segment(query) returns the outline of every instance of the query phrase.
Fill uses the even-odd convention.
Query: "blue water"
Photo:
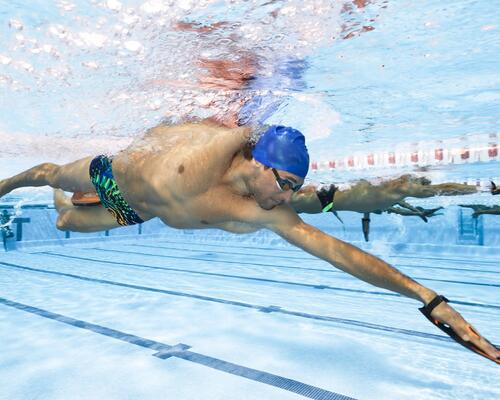
[[[42,161],[67,162],[90,153],[117,151],[160,120],[179,121],[227,112],[238,100],[248,100],[245,117],[254,122],[292,124],[305,132],[312,160],[330,160],[351,155],[416,149],[433,153],[435,146],[461,147],[497,143],[499,108],[500,13],[494,2],[374,1],[361,8],[348,1],[226,2],[95,1],[0,2],[0,180]],[[269,231],[240,236],[214,231],[174,231],[155,220],[142,225],[93,234],[64,233],[53,228],[56,215],[48,188],[18,190],[0,201],[0,206],[31,220],[15,235],[0,252],[0,399],[273,399],[500,399],[500,377],[494,364],[454,344],[420,315],[418,303],[364,283],[291,246]],[[329,214],[302,217],[316,227],[377,255],[410,276],[450,298],[454,307],[493,343],[500,344],[499,216],[482,216],[476,220],[460,204],[499,204],[494,195],[484,194],[410,201],[414,205],[447,207],[429,222],[393,215],[372,215],[370,242],[363,242],[360,213],[340,213],[343,224]],[[358,178],[386,178],[406,172],[420,173],[436,181],[487,181],[500,177],[499,156],[478,162],[474,160],[427,165],[400,164],[388,168],[323,169],[310,175],[309,180],[350,184]],[[244,60],[259,60],[254,80],[243,89],[230,91],[200,85],[207,71],[200,67],[200,59]],[[223,21],[224,25],[210,33],[173,29],[178,20],[208,25]],[[19,208],[24,203],[39,208]]]

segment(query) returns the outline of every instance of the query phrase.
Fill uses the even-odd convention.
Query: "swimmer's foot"
[[[57,211],[60,212],[65,209],[72,207],[73,207],[73,205],[70,198],[69,197],[65,195],[64,191],[61,189],[54,189],[53,194],[54,205]]]
[[[417,207],[420,212],[421,212],[423,216],[427,217],[431,217],[439,215],[443,215],[442,213],[440,214],[436,214],[436,212],[444,208],[440,206],[440,207],[430,209],[426,209],[421,207]]]
[[[492,195],[500,195],[500,188],[497,188],[496,184],[492,181],[491,182],[491,191]]]
[[[72,204],[76,206],[93,206],[101,204],[100,198],[98,196],[96,192],[75,192],[72,197],[71,200]]]

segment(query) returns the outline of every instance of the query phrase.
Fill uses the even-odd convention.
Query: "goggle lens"
[[[297,192],[302,186],[302,184],[297,184],[286,178],[283,178],[280,176],[275,168],[271,168],[274,174],[279,188],[283,191],[292,190],[293,192]]]

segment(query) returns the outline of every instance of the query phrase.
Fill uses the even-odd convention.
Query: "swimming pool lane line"
[[[482,261],[459,259],[451,258],[422,256],[420,255],[411,256],[407,255],[390,255],[387,257],[394,258],[408,258],[413,259],[418,257],[419,259],[434,260],[446,261],[462,263],[467,264],[481,264],[498,266],[500,264],[496,261],[482,260]]]
[[[192,260],[205,262],[256,266],[266,266],[278,268],[282,266],[276,266],[272,264],[266,264],[250,262],[225,260],[221,259],[214,260],[205,258],[176,256],[162,255],[134,252],[123,250],[119,250],[95,248],[80,248],[80,250],[88,250],[121,253],[126,254],[145,255],[153,257],[167,258],[169,259]],[[500,284],[449,280],[412,276],[412,278],[417,280],[437,282],[456,284],[467,285],[490,287],[500,287]],[[263,278],[241,277],[241,279],[250,279],[264,281],[277,282],[287,284],[291,284],[307,286],[321,286],[321,288],[330,289],[331,287],[323,285],[316,285],[302,284],[293,282],[283,281],[267,280]],[[78,259],[78,257],[47,251],[43,251],[36,254],[41,254],[54,255],[62,257],[74,258]],[[84,259],[95,261],[100,261],[100,260],[89,258]],[[335,273],[343,274],[341,271],[331,271]],[[234,277],[236,276],[226,275],[226,277]],[[123,263],[126,265],[131,265],[133,264]]]
[[[198,275],[213,276],[232,279],[244,280],[295,286],[305,287],[315,289],[338,291],[343,292],[367,294],[373,295],[395,297],[404,297],[399,294],[390,292],[385,292],[357,289],[343,288],[334,286],[317,284],[310,284],[298,282],[276,280],[265,278],[260,278],[209,272],[198,271],[168,267],[162,267],[133,263],[97,259],[88,257],[73,256],[65,254],[61,254],[47,251],[48,252],[38,252],[35,254],[40,254],[86,261],[96,262],[106,264],[157,270],[161,270]],[[496,309],[500,309],[500,305],[486,304],[454,300],[449,303],[476,307]],[[195,258],[195,260],[202,261],[210,261],[215,262],[218,260],[205,260]],[[186,259],[192,260],[193,258],[186,257]],[[169,258],[170,256],[157,256]],[[174,258],[185,259],[182,257],[176,257]],[[106,251],[113,251],[107,248]]]
[[[354,320],[293,311],[284,309],[279,306],[261,306],[243,302],[223,299],[200,295],[163,289],[160,289],[137,285],[86,277],[77,275],[22,266],[10,263],[0,262],[3,266],[34,272],[66,277],[94,283],[110,285],[138,290],[151,292],[183,297],[204,301],[241,307],[258,311],[265,313],[272,313],[272,312],[309,319],[337,323],[343,325],[360,327],[380,331],[401,334],[408,336],[431,339],[438,341],[451,343],[454,341],[446,336],[433,334],[400,328],[397,328],[365,322]]]
[[[355,400],[354,398],[330,391],[298,381],[263,371],[250,368],[198,353],[190,351],[191,346],[181,343],[173,346],[120,331],[73,318],[67,316],[13,301],[0,297],[0,304],[56,321],[78,328],[86,330],[155,351],[152,355],[163,360],[174,357],[233,375],[282,389],[309,398],[317,400]]]
[[[477,264],[498,265],[498,262],[494,261],[480,260],[474,260],[459,258],[450,258],[451,254],[448,258],[442,257],[422,257],[419,253],[414,255],[388,255],[383,257],[400,258],[409,258],[413,259],[417,257],[420,259],[425,259],[449,261],[468,264],[472,264],[477,263]],[[298,248],[285,248],[278,246],[265,247],[262,243],[258,242],[259,249],[273,251],[271,252],[279,251],[295,253],[303,253],[304,251]],[[254,250],[255,246],[232,245],[227,242],[224,242],[224,246],[232,248],[238,248]],[[191,242],[188,244],[195,244],[201,246],[218,247],[219,249],[221,245],[212,243],[196,241],[198,242]],[[160,239],[154,241],[161,243],[165,243],[182,244],[178,241]],[[186,235],[186,239],[191,239],[190,237]],[[370,249],[361,249],[366,251],[370,251]],[[211,242],[218,241],[216,240],[212,240]],[[389,246],[392,247],[391,243]]]
[[[93,250],[113,252],[128,254],[145,255],[154,257],[158,257],[180,259],[187,259],[200,261],[207,262],[217,262],[234,264],[251,265],[263,266],[278,267],[284,267],[282,266],[277,266],[273,264],[266,264],[249,262],[218,259],[219,260],[212,260],[204,258],[178,256],[160,255],[145,253],[147,254],[141,253],[124,250],[104,249],[96,247],[91,248],[86,248]],[[430,281],[457,284],[484,286],[500,287],[500,284],[490,283],[483,283],[477,282],[463,281],[447,280],[413,276],[412,278],[414,279]],[[342,273],[342,271],[329,271],[332,273]],[[327,270],[321,270],[326,272]]]
[[[193,252],[207,252],[207,250],[201,250],[186,248],[160,246],[148,245],[133,243],[129,246],[136,247],[158,249],[173,250]],[[318,261],[318,258],[311,255],[310,257],[306,252],[306,256],[299,256],[279,255],[280,259],[292,260],[303,261]],[[248,255],[248,252],[221,251],[219,245],[219,249],[213,252],[218,254],[239,255]],[[253,254],[254,257],[270,257],[270,255],[266,254]],[[273,251],[273,254],[276,254],[276,251],[281,251],[278,249]],[[255,247],[251,250],[255,251]],[[204,245],[200,245],[201,247]]]
[[[161,267],[142,264],[105,260],[87,257],[75,256],[50,252],[39,252],[38,254],[87,261],[121,266],[142,268],[145,269],[162,270],[190,274],[243,280],[259,282],[272,283],[310,288],[315,289],[321,289],[368,294],[372,294],[396,297],[400,297],[400,295],[394,293],[386,292],[368,291],[360,289],[355,289],[343,288],[326,285],[301,283],[297,282],[276,280],[267,278],[262,278],[234,275],[201,271],[168,267]],[[191,258],[185,258],[179,257],[180,260],[185,259],[194,260]],[[193,259],[198,261],[207,261],[202,259],[201,259]]]
[[[483,270],[463,268],[426,266],[420,265],[398,264],[397,267],[419,268],[426,269],[436,269],[450,271],[461,271],[485,273],[500,274],[500,269],[496,271],[490,270]],[[173,250],[193,252],[208,252],[205,250],[201,250],[194,249],[159,246],[137,244],[127,244],[127,246],[169,250]],[[332,269],[311,268],[284,266],[277,266],[273,264],[272,267],[303,270],[312,271],[318,271],[330,273],[341,273],[341,271],[336,271]],[[300,261],[322,261],[315,257],[301,257],[281,256],[280,254],[279,259],[288,259]],[[241,255],[247,255],[247,253],[218,251],[219,250],[212,252],[218,254]],[[252,257],[269,257],[269,255],[261,254],[253,254]],[[107,251],[109,249],[104,249],[96,247],[90,249]],[[156,256],[160,256],[155,254],[146,253],[147,255]],[[258,265],[271,266],[270,264],[256,264]]]

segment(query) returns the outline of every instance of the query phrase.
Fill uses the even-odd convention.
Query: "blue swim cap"
[[[289,172],[303,178],[307,175],[309,164],[309,157],[305,142],[305,136],[299,131],[289,127],[277,125],[270,127],[259,139],[252,151],[253,158],[266,166]]]

